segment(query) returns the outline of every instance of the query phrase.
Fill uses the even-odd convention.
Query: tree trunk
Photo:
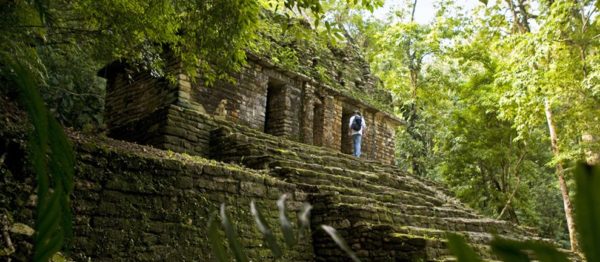
[[[509,8],[511,11],[513,16],[513,20],[514,32],[522,33],[529,32],[528,25],[527,26],[523,24],[523,19],[519,16],[519,12],[513,1],[514,0],[506,0],[507,5],[508,3]],[[528,23],[528,20],[524,22]]]
[[[414,22],[415,12],[416,10],[417,0],[414,0],[413,5],[411,16],[411,22]]]
[[[573,216],[572,205],[570,201],[568,188],[566,182],[564,178],[564,170],[561,162],[559,161],[556,166],[556,171],[562,196],[567,225],[568,228],[571,246],[571,250],[575,252],[579,252],[579,246],[576,234],[575,226],[576,227]],[[557,136],[552,118],[552,114],[551,109],[549,103],[546,98],[544,102],[546,117],[547,121],[551,140],[552,151],[555,156],[558,156],[560,152],[557,140]]]

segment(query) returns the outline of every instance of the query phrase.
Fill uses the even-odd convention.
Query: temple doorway
[[[285,93],[284,84],[273,81],[269,81],[267,90],[265,110],[264,132],[273,135],[277,136],[281,136],[285,135]]]
[[[351,154],[353,153],[352,137],[350,135],[349,125],[349,121],[353,113],[353,108],[348,107],[344,106],[342,112],[341,138],[341,147],[340,149],[342,153]]]
[[[322,103],[320,100],[316,100],[318,101],[314,103],[313,112],[313,128],[312,132],[313,136],[313,145],[322,146],[323,144],[324,112]]]

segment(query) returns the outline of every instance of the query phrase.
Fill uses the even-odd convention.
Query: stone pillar
[[[373,142],[375,137],[376,131],[376,127],[374,119],[374,114],[364,109],[360,109],[363,115],[363,119],[365,120],[367,127],[363,134],[362,143],[362,151],[364,158],[371,160],[375,160],[374,151],[375,153],[374,144]]]
[[[340,150],[341,146],[341,135],[342,107],[342,103],[334,97],[330,95],[326,95],[323,100],[324,119],[323,136],[323,146],[337,150]]]
[[[302,103],[303,104],[301,116],[300,127],[300,136],[301,142],[309,144],[314,144],[313,138],[314,130],[314,105],[315,101],[314,88],[309,82],[305,82],[303,90]]]
[[[323,146],[324,132],[324,115],[323,102],[320,94],[314,96],[313,105],[313,112],[312,127],[313,127],[312,131],[313,135],[312,139],[313,141],[312,145]]]
[[[383,123],[384,129],[384,133],[382,134],[383,138],[384,147],[383,154],[381,161],[384,163],[389,164],[394,164],[395,154],[395,129],[396,129],[394,125],[388,121],[384,121]]]
[[[206,112],[202,104],[198,103],[192,99],[192,86],[189,77],[185,74],[181,73],[177,75],[177,85],[176,83],[177,91],[177,105],[186,108],[202,113],[206,113]]]
[[[379,113],[375,113],[374,117],[373,130],[375,131],[375,135],[374,140],[375,148],[373,156],[373,159],[383,162],[383,158],[385,149],[384,136],[385,128],[383,122],[383,115]]]
[[[302,128],[301,124],[303,120],[302,118],[303,112],[303,88],[301,82],[292,82],[285,85],[285,101],[286,105],[285,124],[285,136],[290,139],[296,141],[301,141]]]

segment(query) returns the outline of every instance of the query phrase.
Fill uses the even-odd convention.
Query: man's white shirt
[[[363,130],[367,127],[366,124],[365,118],[361,116],[362,118],[362,126],[360,130],[358,131],[353,130],[351,126],[354,121],[354,120],[357,115],[353,115],[350,119],[349,123],[349,127],[351,131],[351,135],[359,134],[361,135],[363,134]]]

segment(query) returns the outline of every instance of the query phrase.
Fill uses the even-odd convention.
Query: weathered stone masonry
[[[133,73],[124,66],[113,65],[104,69],[100,74],[109,78],[107,92],[107,122],[112,137],[178,151],[182,146],[185,150],[179,152],[200,153],[203,157],[202,150],[189,148],[207,148],[206,136],[202,137],[210,127],[198,122],[199,133],[190,135],[198,138],[188,141],[189,145],[173,145],[172,138],[162,136],[156,129],[178,129],[177,118],[161,115],[162,119],[154,119],[160,110],[172,105],[193,109],[200,114],[212,114],[223,101],[227,101],[225,119],[266,133],[309,144],[328,147],[348,154],[352,153],[351,140],[348,134],[348,120],[354,109],[361,109],[368,125],[363,144],[363,158],[393,164],[395,128],[401,123],[398,119],[367,104],[341,93],[337,90],[304,75],[280,69],[262,58],[252,57],[243,71],[231,74],[235,82],[220,81],[209,87],[205,86],[200,77],[195,83],[184,75],[179,73],[177,84],[151,78],[149,73],[141,72]],[[170,69],[178,70],[175,63]],[[150,101],[137,101],[138,98]]]
[[[288,193],[287,209],[290,220],[295,221],[297,217],[296,213],[308,196],[293,185],[267,176],[263,173],[240,167],[167,152],[116,141],[107,141],[75,135],[77,160],[74,193],[72,197],[74,232],[72,248],[68,256],[76,261],[146,261],[212,261],[213,255],[207,240],[207,224],[211,213],[218,211],[220,203],[225,203],[231,220],[236,224],[239,235],[249,257],[267,261],[273,260],[270,251],[263,246],[262,235],[258,230],[250,213],[250,201],[255,200],[266,219],[273,226],[277,225],[278,214],[275,201],[283,194]],[[9,212],[11,221],[34,226],[34,209],[30,201],[35,194],[32,175],[0,166],[0,204],[0,211]],[[285,261],[313,261],[311,238],[305,238],[295,247],[286,251]],[[17,248],[13,261],[29,261],[32,239],[13,234],[12,238]],[[10,159],[18,160],[18,150],[7,152],[0,147],[0,153],[10,155]],[[0,137],[0,143],[5,144],[8,137]]]
[[[221,202],[226,204],[232,220],[236,222],[244,246],[253,261],[273,261],[249,212],[249,202],[253,199],[257,201],[272,228],[278,224],[275,200],[284,193],[289,194],[288,213],[292,221],[297,220],[296,212],[305,200],[314,206],[311,218],[311,238],[300,240],[300,245],[287,251],[283,261],[349,261],[344,252],[318,227],[322,224],[334,226],[363,261],[443,261],[450,258],[445,241],[446,231],[462,234],[486,259],[495,259],[489,253],[490,232],[518,239],[533,237],[532,233],[507,222],[483,218],[451,197],[441,185],[407,174],[393,166],[371,161],[358,161],[353,157],[332,149],[312,146],[269,135],[255,129],[198,113],[196,109],[170,105],[135,123],[148,127],[164,127],[170,120],[178,124],[173,128],[153,128],[154,135],[138,139],[158,139],[170,147],[208,155],[217,161],[109,139],[71,134],[77,155],[74,193],[72,197],[75,235],[70,257],[77,261],[204,261],[210,261],[212,254],[207,241],[207,220]],[[13,113],[5,114],[0,110],[0,154],[5,160],[0,167],[0,212],[10,214],[8,224],[23,223],[33,227],[35,195],[34,176],[23,167],[26,128],[5,132],[12,125],[4,123]],[[30,255],[32,239],[11,233],[18,250],[12,257],[17,261],[27,261]],[[195,138],[208,136],[208,147],[191,147]],[[280,230],[274,230],[281,241]],[[211,129],[207,134],[198,131]]]

